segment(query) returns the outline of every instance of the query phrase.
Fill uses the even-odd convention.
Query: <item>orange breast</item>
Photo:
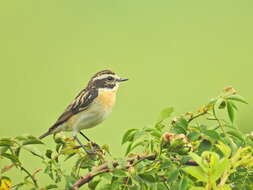
[[[113,107],[115,103],[116,97],[116,90],[114,91],[100,91],[98,96],[97,99],[100,104],[105,108],[109,109]]]

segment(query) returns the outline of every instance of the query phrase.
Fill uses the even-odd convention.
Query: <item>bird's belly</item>
[[[75,130],[78,131],[83,130],[81,129],[86,129],[91,128],[97,125],[107,118],[107,116],[111,113],[111,109],[104,109],[102,108],[98,105],[94,105],[90,107],[89,111],[86,110],[77,114],[77,119],[74,125],[75,125]]]

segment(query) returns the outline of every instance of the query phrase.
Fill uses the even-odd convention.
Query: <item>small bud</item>
[[[165,132],[162,136],[163,141],[166,142],[170,142],[174,136],[174,134],[173,133]]]
[[[227,88],[226,86],[223,90],[225,91],[223,92],[229,92],[233,94],[236,94],[236,91],[233,87],[229,86]]]
[[[182,134],[177,134],[179,135],[176,135],[174,139],[176,140],[177,139],[181,139],[183,143],[188,143],[188,137],[187,139],[186,135]]]

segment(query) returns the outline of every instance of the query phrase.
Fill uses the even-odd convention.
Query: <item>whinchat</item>
[[[41,139],[51,134],[55,134],[62,131],[73,131],[73,136],[77,141],[84,149],[86,151],[85,147],[84,147],[81,142],[77,137],[78,132],[83,136],[90,142],[89,138],[84,135],[80,130],[91,128],[97,125],[106,119],[111,112],[114,106],[116,98],[116,94],[120,83],[129,79],[121,78],[110,70],[104,70],[97,73],[92,77],[88,83],[87,87],[80,92],[79,93],[74,100],[65,110],[60,116],[57,120],[48,130],[48,131],[39,137]]]

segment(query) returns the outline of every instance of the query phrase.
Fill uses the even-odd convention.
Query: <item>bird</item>
[[[112,71],[107,69],[97,72],[89,81],[87,86],[83,90],[82,89],[74,99],[71,104],[69,104],[65,110],[56,121],[47,131],[38,138],[42,139],[52,134],[55,134],[62,131],[68,131],[72,132],[73,137],[88,154],[88,152],[77,136],[78,133],[82,135],[87,141],[91,140],[80,130],[92,128],[96,126],[106,119],[110,114],[115,104],[117,91],[120,83],[129,80],[126,78],[122,78]]]

